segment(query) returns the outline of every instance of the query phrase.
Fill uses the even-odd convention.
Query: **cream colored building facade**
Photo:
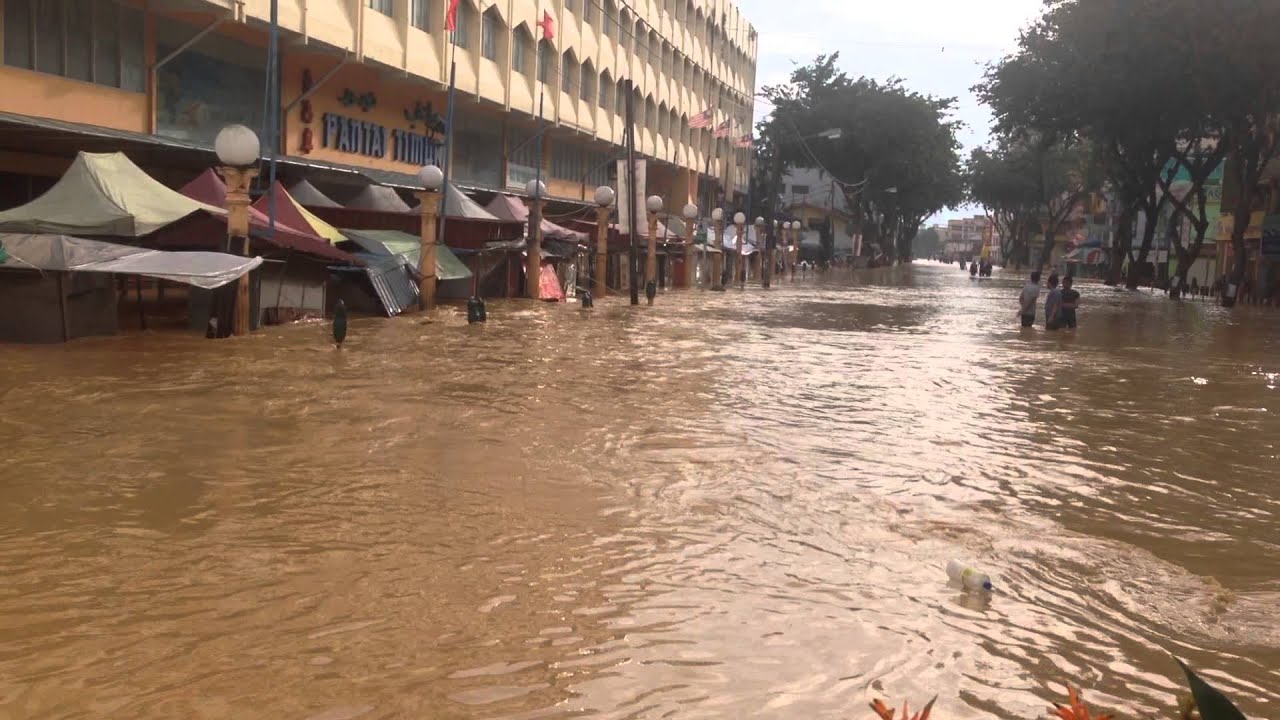
[[[448,0],[279,0],[279,25],[303,44],[320,44],[349,55],[351,62],[379,65],[445,88],[449,84],[450,52],[456,52],[456,85],[462,101],[478,101],[517,115],[534,128],[541,100],[543,121],[556,125],[556,137],[574,136],[619,146],[624,140],[625,92],[630,80],[635,115],[637,151],[650,159],[729,182],[736,192],[745,192],[749,175],[745,153],[733,141],[752,132],[757,33],[733,4],[722,0],[643,0],[635,3],[610,0],[459,0],[456,51],[445,28]],[[207,3],[237,14],[240,22],[263,23],[269,19],[270,0],[215,0]],[[690,129],[689,120],[710,107],[715,112],[711,129]],[[507,150],[528,156],[530,134],[513,133]],[[553,18],[554,39],[543,40],[541,21],[545,11]],[[716,141],[714,128],[730,123],[729,137]],[[526,166],[523,173],[507,173],[515,181],[533,169]]]
[[[408,183],[419,160],[442,158],[443,127],[426,120],[444,116],[451,55],[456,62],[457,98],[451,174],[462,185],[513,190],[540,171],[553,196],[587,201],[596,185],[606,183],[621,149],[628,87],[634,104],[637,151],[648,160],[648,191],[663,195],[674,208],[689,199],[701,202],[713,182],[729,200],[746,192],[750,151],[734,142],[751,132],[757,34],[735,6],[722,0],[459,0],[456,51],[445,28],[448,0],[279,0],[282,130],[280,154],[297,166],[315,163],[366,169],[386,183]],[[261,128],[270,0],[0,0],[4,28],[0,82],[21,91],[0,99],[0,111],[209,146],[218,127],[234,121]],[[0,150],[0,171],[54,175],[67,158],[52,159],[42,165],[16,148]],[[425,139],[429,151],[404,153],[396,146],[405,132]],[[710,128],[689,128],[689,120],[710,107],[715,113]],[[346,142],[351,127],[380,139],[370,145]],[[552,17],[554,39],[543,41],[540,22],[545,12]],[[536,143],[540,100],[545,129]],[[728,137],[716,139],[714,129],[727,123]],[[96,48],[83,58],[77,48]]]

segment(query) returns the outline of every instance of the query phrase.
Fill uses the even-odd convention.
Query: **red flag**
[[[690,118],[688,126],[692,129],[698,129],[711,128],[713,121],[713,109],[709,108]]]
[[[446,17],[446,29],[451,32],[456,30],[457,20],[457,16],[459,5],[459,0],[450,0]]]
[[[737,139],[735,145],[740,148],[751,148],[753,144],[753,139],[751,134],[746,134]]]
[[[717,126],[714,132],[714,138],[726,138],[730,135],[731,125],[731,120],[727,120]]]
[[[555,34],[555,23],[554,19],[549,12],[544,10],[544,19],[535,24],[543,30],[543,38],[549,41],[553,39]],[[456,4],[457,0],[452,0]]]

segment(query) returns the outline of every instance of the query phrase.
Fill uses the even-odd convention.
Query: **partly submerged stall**
[[[159,183],[135,165],[122,153],[92,153],[80,152],[70,167],[49,190],[29,203],[0,213],[0,232],[39,234],[50,233],[97,237],[141,238],[194,215],[225,216],[225,210],[192,199]]]
[[[119,330],[117,289],[113,278],[118,275],[144,276],[210,290],[223,287],[259,266],[263,260],[215,252],[177,252],[161,251],[54,234],[0,234],[0,341],[33,342],[57,342],[90,335],[113,334]]]

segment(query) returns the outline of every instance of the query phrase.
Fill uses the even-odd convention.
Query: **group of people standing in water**
[[[993,267],[992,263],[985,261],[972,261],[969,265],[970,278],[983,277],[991,277],[993,271]],[[963,270],[963,262],[961,265]]]
[[[1078,325],[1076,313],[1080,299],[1080,293],[1073,289],[1073,279],[1071,275],[1062,278],[1060,288],[1058,274],[1052,273],[1048,279],[1048,291],[1044,304],[1046,330],[1073,329]],[[1036,318],[1036,309],[1040,291],[1041,272],[1037,271],[1031,273],[1029,281],[1022,289],[1019,299],[1019,311],[1022,327],[1027,328],[1034,326]]]

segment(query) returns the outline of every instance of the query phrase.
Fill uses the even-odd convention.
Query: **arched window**
[[[473,45],[471,35],[475,28],[475,16],[477,12],[474,6],[467,0],[460,0],[456,17],[456,23],[454,35],[454,41],[458,48],[467,49]]]
[[[615,93],[615,114],[620,117],[625,116],[626,88],[626,80],[621,78],[616,82]]]
[[[634,29],[630,12],[624,7],[619,14],[618,29],[619,27],[618,40],[620,47],[624,50],[631,50],[635,45],[633,38]]]
[[[504,40],[506,36],[506,30],[505,25],[499,15],[496,7],[491,6],[481,15],[481,53],[484,58],[497,62],[504,48]]]
[[[599,85],[598,104],[600,108],[608,110],[610,107],[611,94],[614,88],[612,79],[608,69],[601,74],[599,81]]]
[[[669,134],[669,113],[665,101],[659,104],[658,111],[658,121],[657,132],[660,137],[667,137]]]
[[[591,25],[595,22],[597,6],[594,4],[600,0],[582,0],[582,16],[584,25]]]
[[[579,96],[584,102],[591,103],[595,101],[596,97],[596,84],[597,76],[592,61],[589,59],[582,64],[581,71],[580,92]]]
[[[573,50],[568,50],[562,55],[561,74],[561,90],[566,93],[572,95],[576,93],[578,89],[576,86],[580,81],[579,73],[580,69]]]
[[[532,34],[527,25],[522,23],[514,32],[512,38],[512,68],[514,72],[523,75],[528,75],[534,61],[533,54],[534,43]]]
[[[613,38],[617,38],[617,24],[618,20],[616,0],[604,0],[603,4],[604,10],[602,21],[602,34],[606,37]]]
[[[538,41],[538,57],[537,78],[539,82],[546,83],[550,83],[557,61],[555,51],[549,41],[542,39]]]

